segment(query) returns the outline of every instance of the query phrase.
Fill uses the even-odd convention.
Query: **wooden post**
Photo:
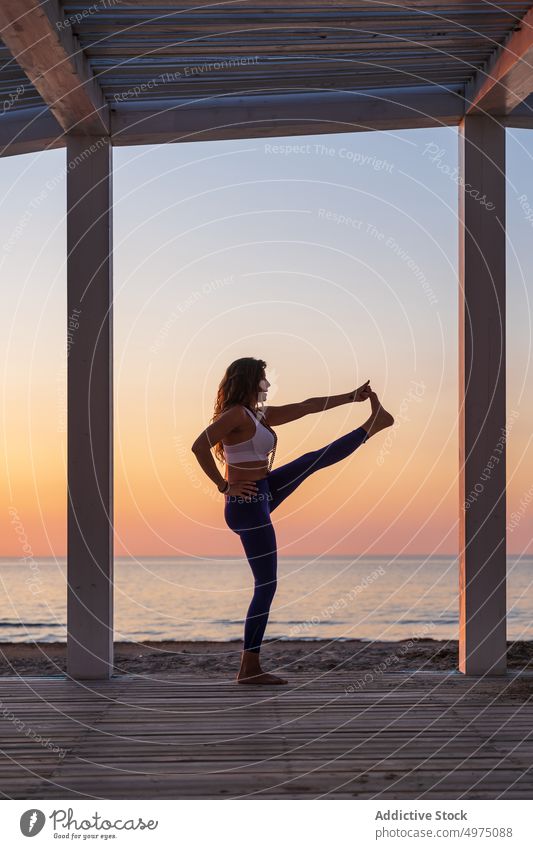
[[[459,126],[459,159],[460,163],[459,208],[459,447],[460,479],[459,495],[460,605],[459,663],[460,671],[470,675],[503,674],[506,670],[506,508],[505,259],[505,129],[491,116],[474,115],[465,117]]]
[[[109,138],[69,135],[67,143],[67,198],[68,374],[68,530],[67,673],[78,680],[109,678],[113,668],[113,436],[112,387],[112,246],[111,147]]]

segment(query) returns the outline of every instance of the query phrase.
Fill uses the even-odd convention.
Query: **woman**
[[[278,406],[262,407],[270,384],[265,375],[266,361],[246,356],[234,361],[228,368],[219,386],[212,423],[195,439],[192,450],[205,473],[225,496],[224,517],[229,528],[239,535],[254,577],[255,589],[245,622],[243,651],[237,681],[242,684],[286,684],[286,680],[261,670],[259,655],[272,601],[276,590],[277,552],[275,532],[270,517],[271,512],[312,473],[344,459],[377,432],[393,424],[394,418],[382,408],[368,381],[356,390],[341,395],[311,398],[301,402]],[[367,399],[371,401],[371,416],[359,427],[317,450],[309,452],[271,471],[277,438],[271,427],[294,421],[308,414]],[[219,461],[226,461],[226,476],[222,478],[211,452],[212,447]]]

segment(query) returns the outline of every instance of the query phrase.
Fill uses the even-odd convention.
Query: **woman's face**
[[[262,401],[266,400],[268,389],[271,385],[269,381],[267,380],[266,375],[263,374],[263,376],[259,383],[258,392],[258,400],[262,400]]]

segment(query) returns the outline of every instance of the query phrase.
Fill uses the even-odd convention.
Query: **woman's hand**
[[[231,484],[225,494],[228,495],[246,497],[256,494],[258,490],[257,485],[255,481],[238,481]]]
[[[371,380],[367,380],[362,386],[355,390],[353,400],[354,402],[358,402],[363,401],[369,398],[372,391],[369,385]]]

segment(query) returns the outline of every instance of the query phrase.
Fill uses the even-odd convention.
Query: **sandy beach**
[[[341,641],[304,641],[298,640],[265,642],[262,653],[264,669],[283,671],[286,676],[292,672],[314,674],[322,672],[371,670],[382,671],[420,670],[429,671],[458,669],[458,641],[449,641],[413,638],[395,642],[351,640]],[[241,650],[241,642],[206,642],[146,641],[141,643],[115,642],[115,675],[178,672],[212,678],[233,678]],[[66,643],[9,643],[0,644],[1,660],[0,675],[62,675],[66,669]],[[518,641],[508,644],[508,669],[533,669],[533,641]]]

